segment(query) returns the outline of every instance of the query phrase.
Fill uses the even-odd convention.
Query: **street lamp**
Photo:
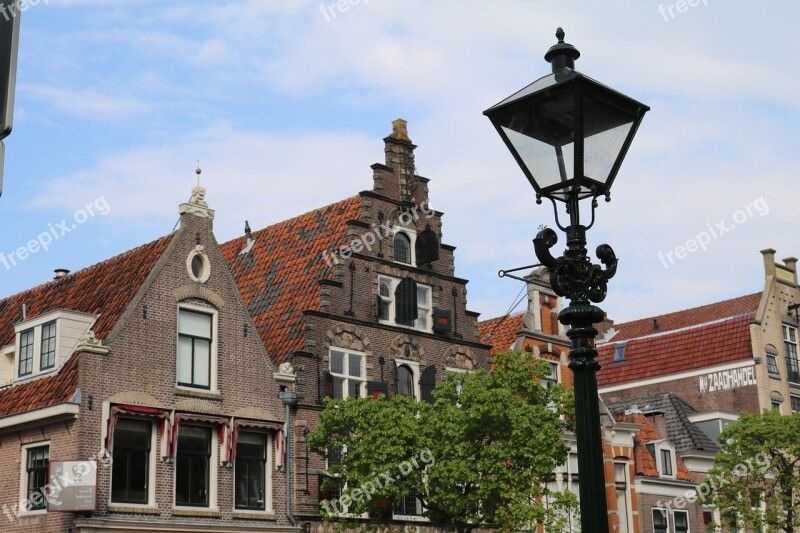
[[[597,198],[603,196],[610,202],[610,188],[639,125],[649,107],[614,90],[574,70],[574,62],[581,55],[577,49],[564,41],[565,32],[559,27],[556,34],[558,42],[547,51],[545,58],[552,66],[552,73],[537,80],[484,112],[495,127],[535,190],[538,205],[545,197],[552,202],[558,227],[567,234],[567,248],[562,257],[554,258],[550,251],[557,241],[557,233],[549,228],[542,229],[533,241],[538,260],[549,269],[551,287],[560,296],[569,298],[571,304],[559,313],[559,322],[570,327],[566,334],[571,339],[570,366],[574,374],[580,500],[582,531],[608,532],[608,523],[596,373],[598,369],[594,324],[604,319],[604,312],[590,302],[599,303],[606,297],[607,281],[616,273],[617,259],[612,248],[604,243],[595,252],[605,268],[592,264],[586,250],[586,230],[593,225]],[[580,206],[583,199],[590,199],[591,220],[587,226],[581,225]],[[557,202],[564,202],[570,223],[565,228],[559,223]]]

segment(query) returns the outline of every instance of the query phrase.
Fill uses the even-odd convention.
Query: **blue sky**
[[[540,224],[553,225],[551,207],[535,205],[533,191],[481,111],[549,71],[543,57],[559,25],[582,54],[576,69],[651,106],[616,181],[611,204],[600,203],[597,225],[589,233],[590,249],[608,241],[621,259],[603,307],[615,321],[627,320],[703,304],[760,290],[764,284],[760,249],[775,247],[778,258],[800,255],[798,232],[798,74],[800,4],[791,0],[763,2],[696,0],[681,12],[673,1],[488,1],[346,0],[347,11],[317,0],[165,1],[42,0],[23,12],[14,131],[6,141],[5,182],[0,204],[0,252],[6,256],[46,231],[60,237],[15,264],[0,262],[0,298],[51,279],[55,268],[78,270],[172,231],[177,219],[177,205],[189,198],[198,158],[209,204],[216,210],[215,232],[221,242],[241,234],[245,218],[256,229],[371,188],[371,163],[383,161],[383,139],[398,116],[408,120],[419,172],[430,179],[432,206],[444,212],[444,242],[456,246],[456,274],[469,279],[469,307],[487,318],[505,313],[521,287],[517,282],[496,277],[497,270],[535,263],[531,240]],[[727,231],[678,259],[674,249],[722,222]],[[61,236],[63,219],[71,230]]]

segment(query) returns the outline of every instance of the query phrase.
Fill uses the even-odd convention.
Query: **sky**
[[[419,174],[430,179],[431,206],[443,212],[443,242],[456,246],[456,275],[468,279],[468,307],[486,319],[507,313],[524,284],[497,276],[497,271],[536,263],[532,240],[541,224],[555,227],[552,206],[535,204],[535,193],[482,111],[551,70],[543,58],[561,25],[568,41],[582,52],[575,69],[650,106],[612,189],[612,202],[599,204],[595,226],[588,233],[590,254],[601,243],[611,244],[621,262],[602,307],[618,323],[757,292],[764,287],[761,249],[776,248],[778,259],[800,255],[797,221],[800,111],[800,78],[796,71],[800,47],[800,4],[794,0],[747,2],[736,0],[477,1],[467,0],[309,0],[31,0],[21,18],[14,129],[6,143],[4,182],[0,213],[0,298],[53,279],[53,269],[79,270],[173,231],[178,218],[177,205],[189,199],[199,159],[208,203],[216,212],[215,233],[220,243],[241,235],[246,219],[254,230],[372,188],[371,163],[384,162],[383,141],[395,118],[407,119]]]

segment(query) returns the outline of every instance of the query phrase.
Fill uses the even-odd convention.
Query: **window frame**
[[[156,423],[152,419],[126,416],[120,416],[117,421],[117,424],[123,420],[146,423],[149,427],[149,447],[146,461],[147,473],[146,502],[118,501],[114,501],[113,490],[114,477],[113,470],[113,463],[110,472],[109,504],[118,507],[128,507],[132,508],[151,507],[155,506],[155,487],[156,479],[155,472],[156,466],[155,459],[158,454],[157,449],[157,428]],[[112,447],[112,458],[117,458],[116,448],[120,441],[115,438]],[[122,445],[126,448],[133,448],[124,444]]]
[[[181,304],[177,307],[176,320],[175,382],[177,388],[187,390],[199,390],[213,392],[217,392],[218,340],[219,335],[218,318],[218,310],[212,307],[208,307],[190,304]],[[206,315],[211,318],[211,327],[209,349],[209,384],[207,387],[202,385],[196,385],[179,381],[179,375],[178,368],[180,353],[180,340],[183,335],[193,339],[198,337],[191,335],[180,333],[180,318],[181,312],[185,312]]]
[[[175,465],[173,472],[173,509],[192,510],[203,509],[211,511],[217,511],[217,466],[219,445],[218,444],[218,429],[214,426],[203,424],[186,423],[179,426],[179,434],[176,440]],[[208,461],[207,484],[208,501],[206,505],[198,504],[194,504],[178,503],[177,497],[178,483],[178,463],[179,457],[182,453],[180,443],[180,431],[185,428],[201,428],[209,430],[209,450]],[[196,456],[201,456],[202,454],[195,452],[191,452],[187,455]]]
[[[667,509],[658,507],[651,508],[651,513],[653,533],[669,533],[669,514]],[[665,522],[664,529],[656,529],[656,519],[655,521],[656,512],[660,512],[663,517]]]
[[[622,524],[623,517],[620,516],[620,501],[619,492],[623,490],[624,502],[624,520],[625,526],[624,533],[633,533],[632,528],[632,509],[630,504],[631,500],[630,493],[629,468],[629,463],[625,461],[614,461],[615,488],[617,499],[617,513],[619,522],[618,531],[623,533]],[[618,467],[621,467],[622,479],[619,479],[618,472]]]
[[[784,350],[787,368],[787,380],[791,383],[796,384],[800,384],[800,359],[798,359],[798,339],[797,328],[787,324],[782,324],[783,339],[784,345]]]
[[[421,401],[421,391],[420,382],[421,376],[420,363],[417,361],[396,358],[394,359],[395,369],[395,373],[399,372],[400,367],[403,366],[407,367],[411,372],[412,378],[413,394],[412,398],[417,401]],[[401,395],[397,389],[397,374],[395,374],[395,394]]]
[[[382,324],[429,333],[433,333],[433,325],[432,321],[433,309],[433,286],[415,281],[417,285],[417,304],[418,316],[413,325],[409,326],[402,324],[396,323],[395,302],[395,293],[397,286],[402,280],[385,274],[378,274],[378,297],[381,301],[381,309],[389,309],[386,313],[386,318],[378,315],[378,322]],[[426,318],[424,326],[418,325],[419,319],[419,310],[426,310]],[[381,289],[382,281],[388,281],[389,296],[385,296],[381,294]],[[420,288],[426,289],[428,298],[422,304],[419,294]]]
[[[392,229],[392,258],[394,262],[400,265],[404,265],[413,267],[417,267],[416,254],[416,241],[418,234],[415,228],[409,226],[395,225]],[[401,233],[404,234],[408,240],[409,246],[409,253],[410,261],[409,263],[398,261],[395,257],[394,244],[396,236]]]
[[[425,521],[429,521],[429,519],[423,515],[424,508],[420,499],[415,495],[408,495],[403,497],[404,503],[404,509],[405,507],[405,499],[413,497],[416,504],[416,514],[411,514],[397,513],[396,504],[392,504],[392,520],[398,520],[416,522]]]
[[[260,435],[264,437],[265,446],[264,471],[264,508],[260,509],[246,508],[237,506],[236,491],[238,484],[236,464],[240,457],[240,454],[237,448],[233,477],[234,484],[233,491],[233,501],[234,513],[255,513],[269,515],[274,515],[272,492],[272,472],[274,439],[275,439],[274,433],[266,431],[261,431],[251,428],[245,431],[240,430],[240,438],[242,433],[249,434]]]
[[[16,373],[18,378],[28,377],[34,374],[35,358],[36,336],[35,332],[36,328],[33,327],[28,329],[24,330],[19,333],[19,340],[17,344],[19,347],[16,368]],[[23,373],[22,371],[23,353],[23,348],[29,349],[29,357],[27,357],[23,360],[30,362],[30,369]],[[28,334],[30,337],[30,342],[23,345],[23,337],[27,338]]]
[[[796,413],[800,412],[800,396],[790,394],[790,408],[792,413]]]
[[[664,438],[660,440],[652,441],[646,443],[646,447],[653,446],[652,454],[660,477],[675,479],[677,478],[677,460],[674,445]],[[663,452],[669,452],[671,474],[666,474],[663,466]]]
[[[45,473],[45,487],[49,482],[49,466],[51,445],[51,441],[41,441],[21,446],[20,476],[19,499],[20,504],[25,503],[25,509],[20,505],[19,512],[19,516],[29,516],[42,515],[48,513],[46,495],[44,493],[44,507],[33,509],[27,509],[27,504],[30,500],[29,476],[30,476],[28,463],[30,451],[40,448],[47,448],[47,460],[48,464]]]
[[[56,320],[52,320],[41,325],[41,333],[39,341],[40,352],[39,355],[39,370],[42,371],[52,369],[57,365],[58,351],[57,341],[58,337],[57,327],[58,321]],[[44,356],[46,354],[52,354],[52,363],[45,366]],[[45,341],[50,341],[49,346],[52,348],[46,352],[45,349]],[[52,336],[45,337],[45,330],[52,331]]]
[[[328,354],[328,371],[333,381],[333,389],[331,393],[331,397],[337,400],[350,398],[350,390],[351,380],[360,383],[359,390],[359,398],[366,397],[367,393],[366,385],[368,380],[366,373],[366,353],[338,347],[330,346]],[[343,353],[343,373],[335,373],[332,368],[334,350]],[[350,375],[350,355],[355,355],[360,356],[360,376],[355,376]],[[342,398],[337,398],[335,394],[337,378],[343,381],[341,388],[342,392]]]
[[[405,228],[403,229],[395,230],[392,239],[392,245],[393,261],[400,264],[411,266],[416,266],[414,250],[414,241]],[[398,259],[396,242],[397,244],[398,236],[408,244],[408,261],[405,261]]]
[[[691,529],[689,512],[686,510],[673,510],[673,526],[675,533],[690,533]],[[676,518],[679,513],[685,516],[686,524],[686,529],[678,529],[677,518]]]

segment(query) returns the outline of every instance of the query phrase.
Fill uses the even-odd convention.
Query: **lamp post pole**
[[[560,257],[554,257],[550,250],[559,241],[556,232],[549,228],[542,229],[533,241],[538,260],[550,271],[550,284],[556,294],[569,299],[570,304],[559,313],[558,320],[569,328],[567,335],[571,341],[570,366],[574,374],[581,527],[584,532],[607,533],[609,529],[597,382],[596,375],[598,371],[595,324],[603,320],[605,313],[594,304],[605,300],[608,282],[616,273],[617,259],[612,248],[605,244],[597,247],[596,254],[603,266],[593,264],[586,251],[586,231],[593,225],[598,196],[610,201],[610,189],[637,129],[649,107],[576,71],[575,62],[581,53],[564,39],[564,31],[559,27],[556,35],[558,42],[547,51],[544,59],[551,63],[552,73],[542,77],[483,112],[491,121],[537,193],[537,204],[545,197],[553,203],[557,225],[566,235],[566,249]],[[587,225],[581,224],[580,200],[590,200],[591,222]],[[559,201],[564,204],[570,221],[565,228],[559,223]]]

